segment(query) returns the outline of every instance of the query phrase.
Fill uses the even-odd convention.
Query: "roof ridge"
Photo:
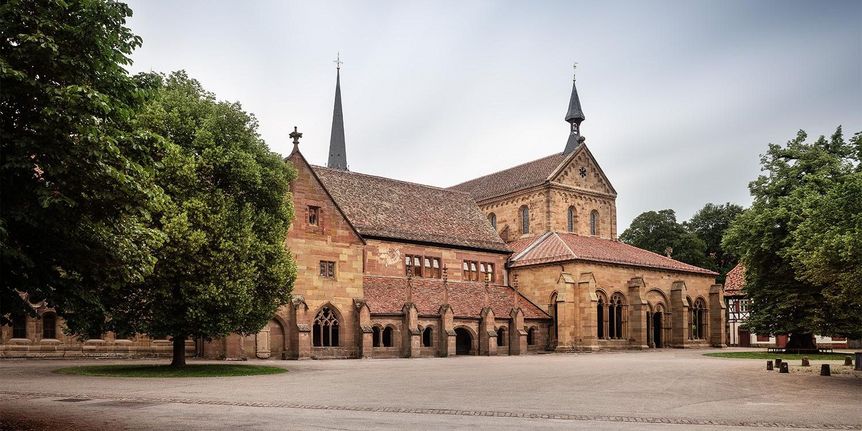
[[[566,241],[559,237],[559,233],[555,232],[554,233],[554,234],[558,239],[561,243],[562,242],[565,247],[571,254],[574,258],[578,258],[578,254],[573,251],[566,242]]]
[[[511,257],[510,260],[513,261],[520,258],[527,253],[532,250],[544,241],[552,232],[549,231],[538,237],[529,245],[523,250],[516,255]]]
[[[350,174],[386,180],[426,188],[449,192],[465,195],[472,197],[469,192],[457,190],[415,182],[386,177],[379,175],[370,174],[353,171],[347,171],[316,165],[310,165],[314,169],[323,169],[329,171],[334,171],[339,174]]]
[[[526,162],[513,166],[495,171],[451,186],[448,188],[450,189],[481,179],[487,177],[500,173],[518,168],[538,161],[547,159],[556,156],[562,155],[565,153],[558,152]]]

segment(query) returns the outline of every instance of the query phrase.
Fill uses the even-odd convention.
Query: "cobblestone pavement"
[[[784,429],[862,429],[862,411],[859,407],[862,379],[851,376],[824,377],[801,374],[780,374],[764,371],[762,361],[705,358],[702,350],[668,350],[664,351],[511,357],[472,357],[440,359],[268,362],[289,369],[290,373],[268,376],[194,379],[127,379],[56,375],[50,371],[60,367],[80,364],[86,361],[0,361],[0,429],[234,429],[241,426],[250,429],[403,429],[407,428],[552,429],[671,429],[724,430],[757,428]]]

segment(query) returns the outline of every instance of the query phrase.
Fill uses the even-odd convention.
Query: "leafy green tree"
[[[736,204],[726,203],[722,205],[707,203],[704,207],[694,214],[691,219],[683,224],[686,229],[694,234],[705,243],[705,254],[707,258],[705,267],[719,273],[718,281],[722,282],[727,273],[737,264],[738,260],[736,256],[728,252],[722,247],[721,242],[724,234],[729,227],[731,222],[743,211],[742,207]]]
[[[157,262],[152,273],[139,283],[131,283],[103,293],[101,302],[108,317],[106,328],[121,333],[145,333],[155,337],[172,336],[174,350],[172,365],[185,365],[184,347],[186,339],[224,336],[232,332],[253,333],[259,331],[288,299],[295,276],[295,268],[284,243],[293,212],[288,186],[295,173],[278,155],[270,151],[257,133],[257,120],[235,103],[221,102],[181,71],[168,75],[149,74],[140,76],[141,87],[147,89],[148,101],[137,119],[142,132],[152,134],[165,150],[158,161],[155,177],[169,199],[154,223],[166,237],[164,245],[156,251]]]
[[[767,152],[761,159],[763,174],[749,185],[754,203],[732,222],[723,242],[725,248],[738,255],[746,267],[746,292],[753,302],[748,327],[759,333],[790,334],[789,349],[815,349],[812,334],[858,336],[862,321],[859,304],[858,286],[846,286],[858,272],[859,251],[846,249],[859,243],[859,228],[857,182],[859,167],[858,134],[854,143],[847,144],[839,127],[829,140],[822,136],[813,143],[808,143],[806,133],[802,131],[784,146],[770,144]]]
[[[151,272],[156,259],[152,254],[164,238],[159,230],[151,226],[151,212],[159,210],[164,199],[159,188],[154,185],[152,144],[136,133],[131,121],[142,100],[133,80],[123,68],[131,63],[129,55],[142,42],[124,23],[132,11],[124,4],[107,1],[41,1],[13,0],[0,3],[0,267],[0,324],[8,313],[33,312],[18,292],[34,301],[47,300],[62,311],[66,301],[91,305],[98,311],[95,292],[105,287],[140,281]]]
[[[633,220],[629,228],[620,235],[620,240],[634,246],[664,255],[669,254],[675,259],[692,265],[703,266],[707,260],[704,253],[706,246],[703,241],[694,234],[686,230],[684,226],[677,222],[674,210],[670,209],[665,209],[658,211],[650,211],[642,213]]]

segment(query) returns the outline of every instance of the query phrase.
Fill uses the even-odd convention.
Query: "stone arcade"
[[[301,134],[294,128],[292,152],[286,159],[299,173],[291,188],[296,215],[285,242],[297,262],[298,273],[292,298],[259,334],[234,335],[208,342],[189,342],[188,353],[209,358],[372,358],[471,355],[517,355],[546,350],[566,351],[724,346],[725,310],[722,285],[714,284],[715,273],[621,243],[616,238],[616,193],[580,134],[580,124],[585,119],[574,83],[566,119],[572,126],[564,151],[445,189],[348,171],[338,68],[328,167],[311,165],[299,150]],[[80,342],[57,329],[63,323],[49,310],[38,310],[40,318],[18,317],[0,332],[0,357],[13,357],[170,354],[170,341],[146,339],[117,340],[109,333],[103,339]]]

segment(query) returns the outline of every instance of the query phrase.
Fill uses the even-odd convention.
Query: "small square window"
[[[320,276],[327,278],[335,278],[335,262],[329,261],[320,261]]]
[[[320,208],[315,206],[308,206],[308,224],[312,226],[319,226]]]

